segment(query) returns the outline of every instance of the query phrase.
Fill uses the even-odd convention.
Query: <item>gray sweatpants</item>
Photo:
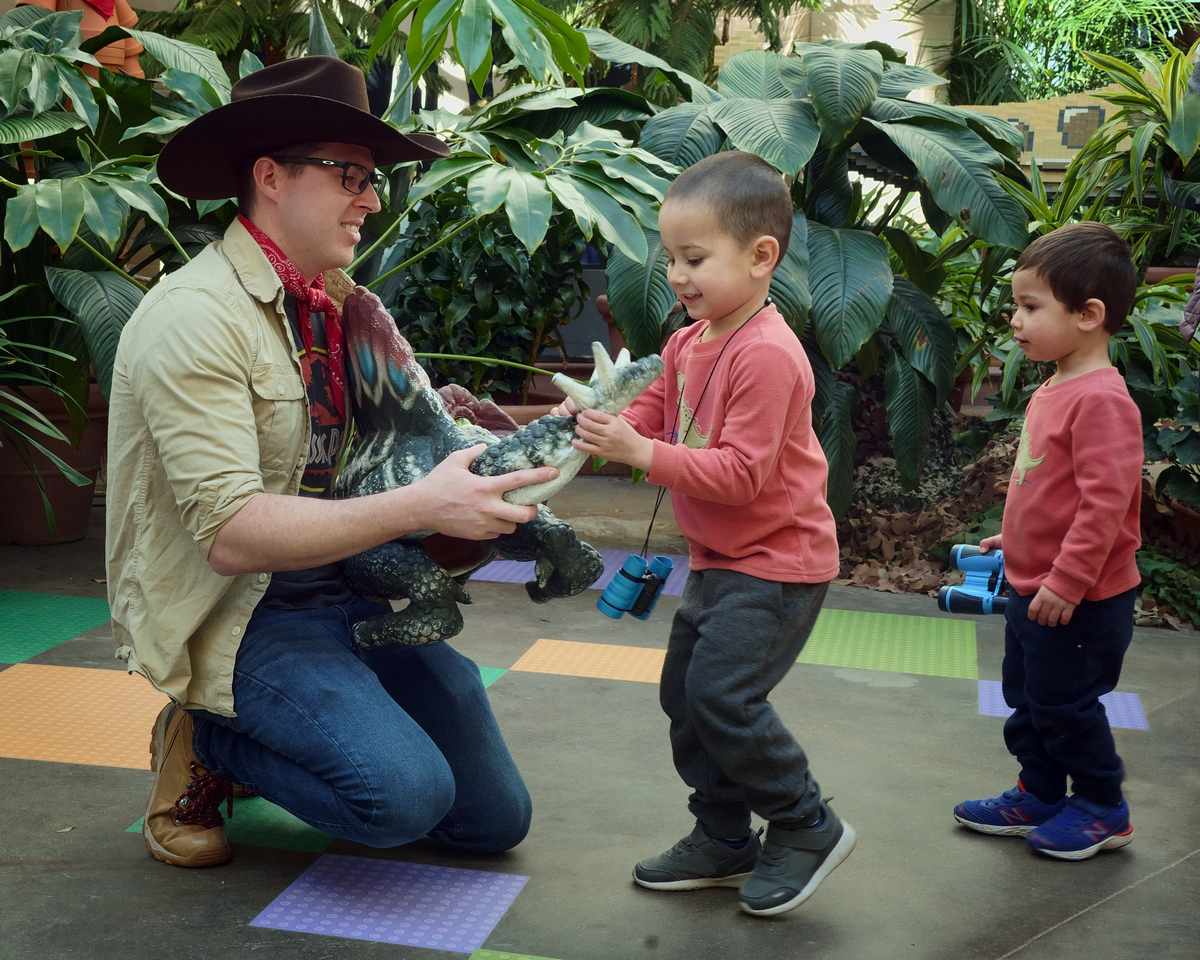
[[[705,831],[715,838],[736,839],[748,835],[751,811],[771,822],[803,820],[818,807],[820,788],[809,772],[807,757],[766,698],[796,660],[814,625],[829,584],[780,583],[729,570],[690,571],[671,631],[660,686],[660,704],[670,719],[670,737],[675,765],[682,778],[693,790],[688,807]]]

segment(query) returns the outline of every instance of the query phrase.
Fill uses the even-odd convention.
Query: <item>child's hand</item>
[[[630,424],[617,416],[590,409],[579,413],[577,419],[577,438],[572,442],[576,448],[597,457],[629,464],[649,474],[653,455],[653,441],[640,435]]]
[[[979,549],[982,554],[986,554],[992,549],[1002,549],[1001,544],[1001,535],[996,535],[982,540],[979,545]]]
[[[551,416],[572,416],[578,413],[579,409],[571,397],[567,397],[564,401],[553,408],[550,413]]]
[[[1028,619],[1037,621],[1041,625],[1046,625],[1053,627],[1069,623],[1076,605],[1065,600],[1043,585],[1039,590],[1028,609]]]

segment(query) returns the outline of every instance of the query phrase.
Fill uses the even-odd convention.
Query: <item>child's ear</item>
[[[1081,331],[1089,333],[1103,327],[1106,317],[1106,308],[1104,302],[1095,297],[1086,301],[1080,316],[1079,327]]]
[[[751,272],[755,278],[760,279],[770,275],[778,265],[780,248],[779,242],[775,237],[768,235],[762,235],[755,240],[753,246],[753,258]]]

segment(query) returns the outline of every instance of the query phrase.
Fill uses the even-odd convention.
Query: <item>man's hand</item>
[[[577,438],[572,442],[576,449],[601,458],[631,465],[646,473],[650,472],[653,456],[653,441],[640,435],[630,424],[619,417],[596,410],[584,410],[577,415]]]
[[[1047,625],[1051,627],[1068,624],[1077,605],[1067,601],[1043,585],[1035,596],[1028,610],[1028,619],[1037,621],[1041,625]]]
[[[979,545],[980,554],[986,554],[992,549],[1002,549],[1001,544],[1001,535],[996,535],[982,540]]]
[[[491,539],[514,531],[517,524],[531,521],[537,514],[537,505],[512,504],[503,499],[503,493],[529,484],[549,482],[559,475],[555,467],[528,469],[491,477],[477,476],[467,468],[487,447],[480,445],[450,454],[425,477],[412,486],[419,489],[424,499],[431,528],[443,534],[464,539],[481,540]]]

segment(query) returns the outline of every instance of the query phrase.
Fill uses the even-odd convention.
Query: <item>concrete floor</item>
[[[1140,695],[1151,729],[1114,731],[1129,773],[1126,787],[1137,834],[1131,846],[1078,864],[1037,857],[1020,840],[984,837],[956,827],[949,813],[958,800],[995,794],[1013,785],[1016,770],[1002,743],[1000,719],[978,716],[974,681],[797,664],[771,699],[806,749],[823,791],[859,832],[859,848],[806,905],[776,919],[741,915],[733,889],[659,894],[636,887],[628,874],[635,861],[669,846],[691,828],[653,684],[509,671],[488,689],[497,715],[534,799],[535,816],[528,840],[506,856],[454,857],[427,840],[389,851],[335,841],[326,852],[516,873],[531,877],[484,946],[496,956],[594,960],[750,960],[784,958],[983,960],[1199,958],[1200,947],[1200,637],[1138,628],[1119,689]],[[207,870],[172,869],[149,858],[140,837],[124,830],[141,815],[151,775],[141,770],[0,758],[0,958],[92,958],[369,957],[436,960],[465,954],[250,927],[249,922],[317,859],[318,854],[238,845],[232,863]],[[519,585],[475,582],[464,631],[454,645],[483,666],[510,667],[539,637],[662,649],[677,598],[663,597],[649,622],[607,620],[594,610],[595,592],[545,606],[532,606]],[[88,540],[49,548],[0,548],[1,588],[103,598],[102,511],[97,508]],[[603,478],[580,478],[552,506],[601,547],[639,548],[655,489]],[[32,663],[116,669],[107,627],[99,627],[31,659]],[[826,607],[940,617],[931,599],[833,587]],[[979,677],[999,679],[1002,620],[976,618]],[[653,546],[672,552],[679,544],[669,513]]]

